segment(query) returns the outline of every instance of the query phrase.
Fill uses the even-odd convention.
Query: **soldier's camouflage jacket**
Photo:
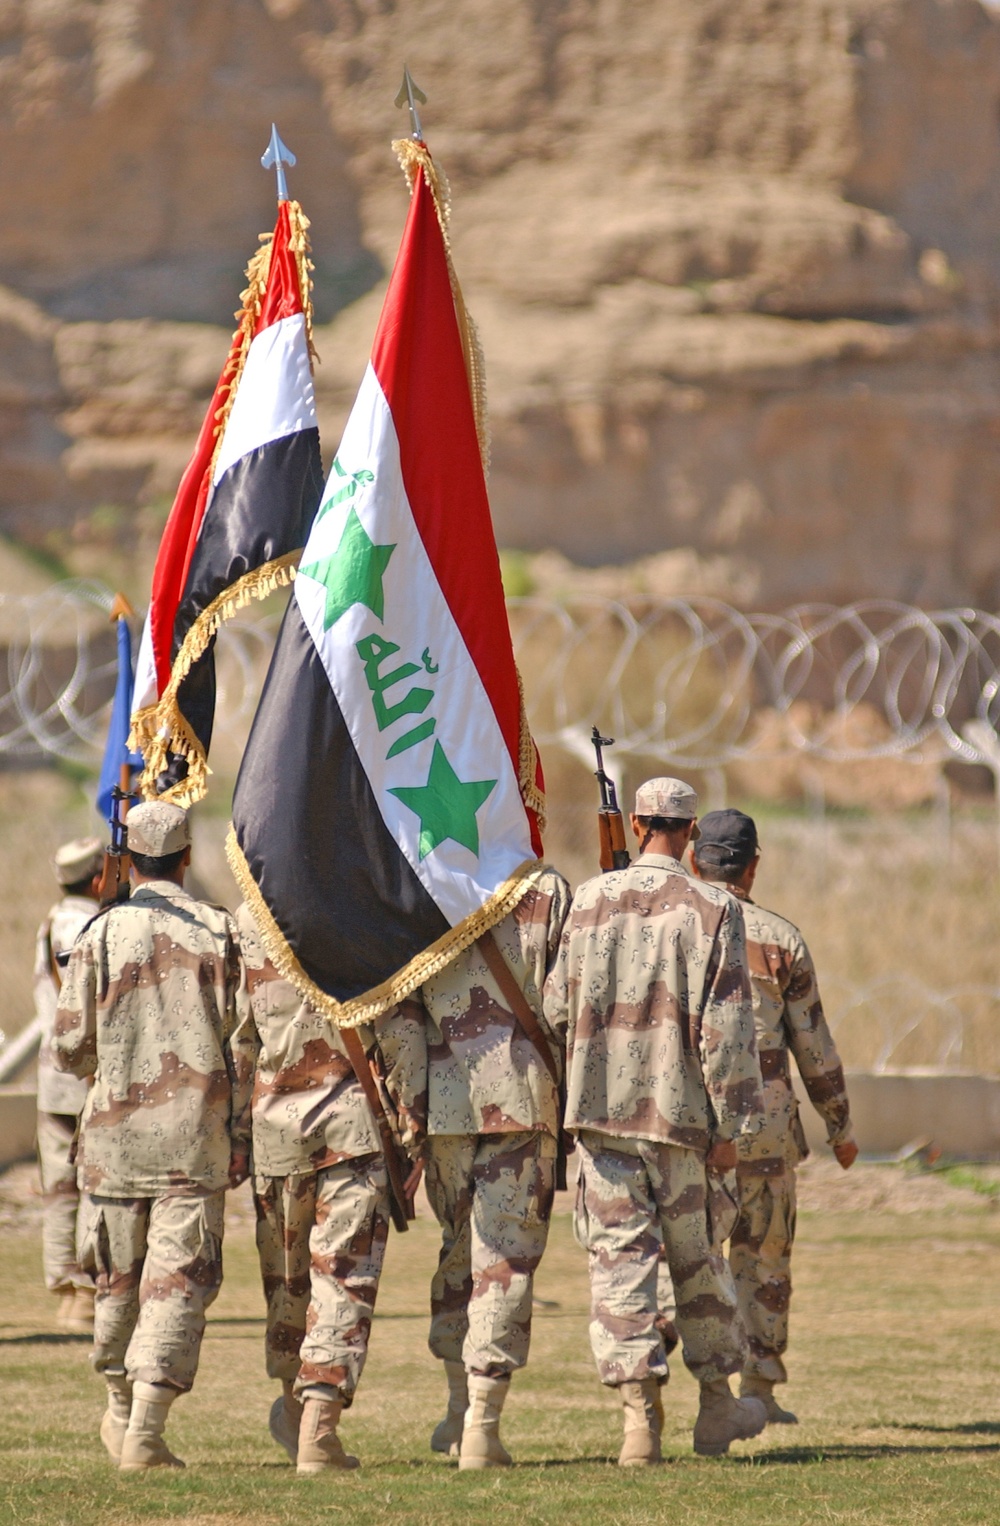
[[[266,957],[251,911],[245,903],[238,909],[237,917],[251,1000],[251,1013],[241,1031],[240,1057],[256,1059],[252,1109],[253,1169],[255,1177],[282,1177],[314,1172],[344,1160],[380,1151],[380,1140],[371,1112],[334,1025],[307,1003]],[[401,1003],[373,1023],[358,1029],[367,1051],[377,1042],[389,1097],[396,1112],[402,1143],[412,1151],[422,1138],[426,1100],[426,1038],[423,1011],[415,1001]]]
[[[558,958],[545,990],[545,1012],[551,1028],[567,1037],[567,1127],[658,1141],[706,1151],[714,1139],[730,1139],[757,1130],[762,1120],[761,1080],[755,1044],[742,914],[729,894],[695,880],[675,858],[646,853],[627,869],[598,876],[578,887],[567,919]]]
[[[68,953],[80,932],[98,911],[97,901],[87,896],[64,896],[52,907],[37,932],[33,984],[36,1016],[42,1020],[44,1027],[38,1059],[37,1084],[37,1105],[40,1112],[69,1115],[79,1114],[86,1100],[88,1084],[76,1076],[60,1073],[54,1065],[51,1046],[58,998],[58,989],[52,963],[59,954]]]
[[[53,1053],[58,1069],[94,1079],[83,1113],[78,1161],[80,1185],[90,1193],[114,1197],[154,1197],[169,1191],[217,1191],[227,1186],[231,1145],[250,1143],[250,1062],[239,1063],[233,1052],[233,1037],[250,1007],[235,921],[225,909],[199,901],[170,881],[150,880],[136,888],[130,900],[101,912],[77,940],[67,967],[56,1016]]]
[[[428,1070],[427,1131],[433,1135],[467,1135],[543,1131],[556,1135],[558,1128],[558,1097],[547,1068],[509,1009],[478,948],[474,943],[444,970],[423,985],[418,992],[428,1014]],[[498,948],[544,1030],[542,995],[546,977],[554,962],[571,895],[566,881],[554,870],[546,867],[512,912],[492,929]],[[562,1043],[553,1038],[552,1052],[561,1066]]]
[[[790,922],[739,894],[743,909],[753,1000],[755,1028],[764,1087],[765,1122],[761,1132],[739,1144],[740,1159],[763,1166],[768,1161],[797,1165],[808,1153],[791,1078],[789,1052],[794,1056],[809,1098],[824,1119],[831,1146],[851,1138],[848,1098],[841,1061],[824,1015],[812,959],[798,929]]]

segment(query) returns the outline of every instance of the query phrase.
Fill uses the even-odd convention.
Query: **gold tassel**
[[[490,442],[487,411],[484,355],[477,328],[466,306],[452,259],[449,230],[451,206],[450,189],[444,173],[435,165],[425,144],[411,138],[394,141],[392,145],[402,168],[412,195],[418,173],[422,172],[432,195],[442,236],[473,406],[476,430],[484,474],[488,478],[490,459]]]
[[[544,834],[547,824],[545,795],[537,787],[536,780],[538,753],[528,722],[523,683],[519,668],[515,667],[517,678],[520,706],[519,745],[519,788],[524,804],[536,814],[540,834]]]
[[[328,1018],[336,1027],[353,1028],[380,1015],[444,968],[479,937],[509,914],[547,869],[540,860],[526,860],[494,894],[486,904],[415,957],[388,980],[344,1004],[324,992],[310,979],[296,958],[273,917],[250,870],[231,823],[226,842],[226,854],[236,882],[258,928],[266,954],[281,976],[292,984],[305,1002]]]
[[[147,707],[133,717],[129,745],[142,751],[145,767],[138,786],[145,799],[162,798],[187,808],[205,796],[210,770],[202,744],[189,725],[178,703],[179,688],[224,622],[251,603],[293,582],[302,548],[298,549],[248,572],[222,592],[203,610],[189,629],[173,663],[170,679],[156,706]],[[189,765],[187,777],[158,796],[155,782],[166,766],[171,752],[185,756]]]

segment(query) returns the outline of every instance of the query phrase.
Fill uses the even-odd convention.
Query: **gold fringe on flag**
[[[138,787],[145,798],[163,798],[186,808],[205,796],[211,771],[204,748],[179,707],[178,694],[180,686],[220,628],[242,608],[291,583],[301,554],[301,547],[244,574],[211,602],[192,623],[172,664],[170,680],[156,704],[135,713],[128,745],[142,751],[145,766]],[[270,271],[273,233],[269,231],[259,235],[260,246],[246,268],[247,287],[242,293],[230,357],[222,377],[227,386],[226,397],[216,412],[216,442],[209,471],[212,475],[260,314]],[[290,229],[289,248],[295,255],[311,368],[318,358],[313,341],[312,284],[308,219],[297,201],[288,201]],[[165,768],[171,753],[182,755],[188,763],[188,775],[158,797],[155,782]]]
[[[476,940],[510,913],[538,882],[548,868],[541,860],[526,860],[491,897],[486,904],[417,955],[385,982],[342,1004],[319,987],[308,976],[290,948],[263,897],[230,824],[225,846],[230,868],[255,921],[266,954],[281,976],[292,984],[304,1001],[340,1028],[353,1028],[373,1019],[404,998],[445,967]]]

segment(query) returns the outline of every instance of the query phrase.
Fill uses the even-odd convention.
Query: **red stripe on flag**
[[[501,576],[469,386],[441,231],[431,193],[421,173],[412,196],[409,214],[373,344],[372,365],[389,404],[400,447],[402,476],[416,525],[445,598],[489,696],[517,774],[519,765],[520,705]]]
[[[267,286],[262,303],[260,315],[254,329],[254,337],[276,322],[304,311],[295,254],[289,246],[291,233],[288,202],[280,202],[272,243],[272,251]]]
[[[211,467],[217,439],[218,414],[230,391],[229,377],[242,346],[242,328],[235,333],[230,352],[203,422],[193,454],[182,477],[161,540],[153,573],[149,617],[151,642],[155,663],[158,695],[163,693],[171,674],[176,619],[209,498],[211,483]],[[304,311],[294,252],[289,247],[291,232],[287,201],[280,204],[273,237],[268,279],[253,336],[282,319]]]

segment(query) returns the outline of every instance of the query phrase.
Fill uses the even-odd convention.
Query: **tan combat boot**
[[[798,1418],[794,1413],[781,1407],[776,1400],[773,1392],[775,1385],[773,1381],[757,1376],[744,1375],[741,1380],[740,1391],[741,1398],[754,1398],[763,1403],[767,1412],[767,1424],[798,1425]]]
[[[733,1440],[751,1438],[764,1430],[767,1422],[766,1407],[756,1398],[735,1398],[730,1391],[727,1379],[719,1378],[701,1385],[700,1406],[694,1429],[694,1452],[702,1456],[720,1456],[725,1454]]]
[[[359,1467],[359,1459],[345,1452],[336,1430],[344,1405],[339,1397],[335,1399],[309,1393],[303,1401],[296,1462],[298,1476],[319,1474],[329,1470],[351,1470]]]
[[[178,1391],[166,1385],[135,1382],[133,1386],[131,1413],[121,1449],[119,1467],[123,1472],[138,1472],[157,1467],[183,1468],[185,1464],[171,1453],[162,1437],[171,1405]]]
[[[510,1379],[497,1379],[474,1374],[468,1377],[469,1406],[466,1414],[459,1454],[459,1470],[484,1469],[511,1465],[512,1459],[500,1441],[499,1432],[500,1415],[510,1386]]]
[[[100,1438],[113,1462],[119,1464],[125,1435],[128,1428],[132,1403],[132,1387],[124,1374],[106,1374],[105,1378],[108,1398],[107,1407],[101,1421],[99,1432]]]
[[[67,1312],[67,1328],[81,1333],[92,1334],[94,1325],[95,1289],[91,1286],[79,1286],[75,1288],[73,1301]]]
[[[285,1450],[293,1463],[297,1462],[300,1426],[302,1415],[302,1404],[294,1394],[294,1384],[290,1381],[283,1381],[283,1393],[275,1400],[270,1410],[268,1426],[271,1437]]]
[[[434,1429],[430,1442],[430,1449],[435,1452],[455,1456],[459,1456],[464,1425],[464,1419],[469,1401],[467,1376],[462,1362],[444,1361],[444,1367],[449,1389],[448,1405],[445,1416]]]
[[[622,1383],[618,1387],[624,1414],[624,1439],[617,1464],[624,1467],[653,1465],[661,1461],[661,1448],[660,1439],[663,1415],[658,1382],[654,1377]]]

